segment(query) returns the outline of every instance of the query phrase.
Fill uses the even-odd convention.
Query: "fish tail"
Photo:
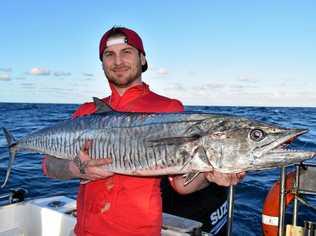
[[[5,178],[4,182],[1,186],[1,188],[5,187],[6,184],[9,178],[11,171],[14,160],[16,155],[17,149],[16,144],[17,146],[17,142],[11,133],[5,128],[3,128],[3,130],[5,137],[7,141],[8,146],[10,155],[8,167]]]

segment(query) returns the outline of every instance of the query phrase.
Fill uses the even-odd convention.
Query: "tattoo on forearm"
[[[69,165],[70,161],[56,158],[57,157],[48,156],[46,160],[47,175],[52,178],[63,179],[70,179],[75,177],[73,175],[69,168]]]
[[[78,168],[80,172],[80,174],[85,174],[85,168],[87,167],[88,163],[89,162],[84,162],[80,160],[79,156],[77,154],[73,160],[75,164]]]

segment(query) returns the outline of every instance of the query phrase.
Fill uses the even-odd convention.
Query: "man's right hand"
[[[95,160],[91,160],[88,153],[91,146],[92,142],[91,140],[87,140],[80,151],[79,155],[76,160],[71,161],[69,166],[72,171],[75,175],[77,177],[81,179],[88,180],[95,180],[109,177],[109,176],[113,175],[113,172],[106,171],[104,167],[104,165],[110,164],[113,161],[109,158]]]
[[[51,156],[47,156],[45,162],[46,172],[47,176],[54,178],[61,179],[65,179],[78,178],[89,181],[94,180],[106,178],[113,175],[113,173],[105,170],[104,166],[112,162],[111,158],[100,159],[96,160],[91,160],[88,153],[90,147],[92,142],[88,139],[83,146],[76,160],[69,160],[61,159]]]

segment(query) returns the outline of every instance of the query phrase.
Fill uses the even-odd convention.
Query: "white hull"
[[[59,196],[57,197],[45,198],[7,205],[0,208],[0,236],[71,236],[76,221],[76,217],[64,213],[75,209],[76,205],[74,200],[63,196]],[[65,202],[65,205],[61,207],[49,207],[48,204],[55,201]]]
[[[44,198],[11,204],[0,207],[0,236],[74,236],[73,229],[77,219],[72,214],[76,208],[76,204],[75,200],[62,196],[56,196],[54,197]],[[163,227],[161,236],[188,236],[190,232],[198,230],[203,225],[199,222],[187,219],[163,213]]]

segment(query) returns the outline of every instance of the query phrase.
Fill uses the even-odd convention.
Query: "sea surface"
[[[233,235],[262,235],[261,224],[261,215],[263,202],[271,186],[279,179],[280,169],[274,167],[274,169],[262,171],[248,172],[245,178],[235,189],[235,199],[233,225]],[[310,130],[309,133],[303,135],[291,145],[294,148],[308,150],[316,150],[316,108],[302,108],[250,107],[221,107],[199,106],[188,106],[185,110],[191,110],[215,113],[224,113],[244,116],[267,122],[271,122],[288,127],[306,128]],[[34,198],[62,195],[75,198],[79,182],[75,180],[67,181],[54,180],[43,176],[41,168],[42,155],[37,153],[22,152],[17,155],[9,181],[7,185],[4,189],[0,189],[0,194],[8,192],[12,188],[22,187],[28,190],[27,198],[31,199]],[[60,104],[46,104],[0,103],[0,127],[5,127],[10,130],[17,140],[18,139],[34,131],[53,124],[64,119],[69,118],[78,105]],[[8,151],[6,142],[3,133],[0,131],[0,181],[2,182],[5,175],[8,163]],[[307,207],[300,206],[299,213],[299,224],[303,226],[303,220],[307,220],[316,221],[316,212]],[[308,201],[316,205],[315,197],[307,196]],[[287,212],[287,221],[291,217],[290,206]],[[315,159],[308,162],[316,163]]]

